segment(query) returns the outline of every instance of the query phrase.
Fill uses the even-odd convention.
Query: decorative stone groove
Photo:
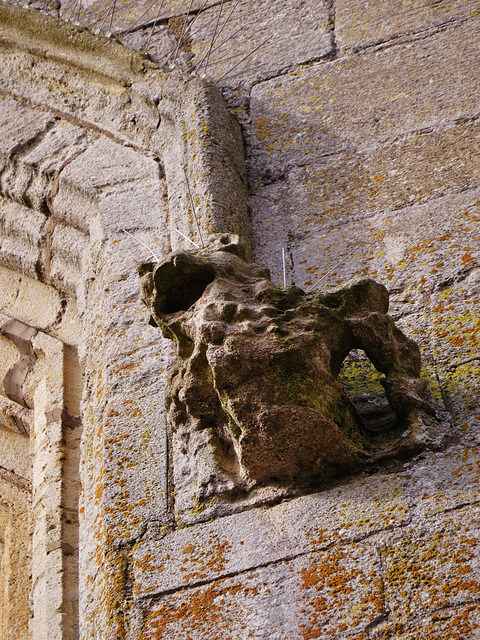
[[[376,459],[415,452],[424,447],[425,421],[434,424],[435,411],[426,380],[420,379],[421,365],[419,347],[399,330],[387,314],[389,297],[386,288],[370,279],[359,280],[330,293],[306,293],[294,286],[282,291],[271,283],[268,271],[244,260],[244,250],[236,237],[223,236],[209,249],[198,254],[174,253],[159,264],[149,263],[138,268],[142,279],[142,296],[152,315],[152,322],[161,328],[165,337],[174,340],[179,359],[169,378],[166,403],[170,425],[174,489],[177,515],[210,507],[222,499],[237,501],[253,489],[324,483]],[[385,378],[381,381],[396,420],[386,428],[390,433],[377,442],[337,379],[342,363],[352,349],[362,349]]]
[[[13,365],[9,357],[5,358],[6,352],[5,348],[2,349],[2,375],[2,388],[4,396],[0,399],[0,411],[3,425],[28,436],[33,418],[33,406],[28,404],[26,397],[27,377],[34,367],[36,360],[32,340],[37,333],[36,329],[29,327],[18,321],[9,319],[0,326],[0,336],[10,342],[16,352],[17,358]],[[11,354],[12,350],[7,349],[7,353]]]

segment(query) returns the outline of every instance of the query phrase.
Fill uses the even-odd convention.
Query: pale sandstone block
[[[393,38],[440,27],[455,20],[464,19],[478,15],[478,3],[474,0],[457,0],[445,2],[437,2],[430,0],[395,0],[387,2],[383,0],[343,0],[335,4],[335,29],[338,42],[341,49],[350,49],[359,50],[370,45],[387,41]]]
[[[252,91],[252,160],[253,180],[260,182],[292,166],[313,164],[319,157],[339,153],[356,153],[360,145],[374,146],[410,133],[476,116],[478,111],[477,89],[480,79],[475,42],[480,30],[480,18],[475,18],[465,24],[412,44],[402,44],[380,51],[370,52],[300,69],[284,76],[256,85]]]
[[[2,423],[0,426],[0,467],[15,474],[20,477],[29,480],[31,479],[32,467],[31,463],[29,439],[25,434],[15,433],[9,428],[5,428]]]
[[[264,0],[253,2],[245,0],[235,6],[227,3],[222,9],[219,5],[202,13],[191,27],[192,34],[191,39],[192,63],[199,66],[199,70],[207,73],[222,86],[235,87],[242,84],[250,86],[260,79],[269,78],[294,66],[324,57],[333,52],[333,45],[329,7],[327,2],[316,0],[297,2],[293,0]],[[220,25],[216,30],[217,20]]]
[[[43,229],[46,219],[43,214],[6,199],[1,199],[0,204],[0,231],[4,239],[1,246],[0,251],[3,266],[37,278],[37,264],[42,261],[43,249],[42,243]]]
[[[28,150],[29,144],[38,139],[53,126],[54,121],[51,115],[25,106],[13,98],[1,96],[0,101],[0,153],[4,164],[10,155],[23,151]]]
[[[30,611],[29,604],[29,597],[31,586],[28,515],[29,491],[20,484],[13,473],[7,473],[3,472],[0,478],[0,626],[0,634],[3,640],[25,640],[29,639],[28,628],[28,623]]]
[[[102,138],[92,144],[63,170],[60,178],[59,189],[54,201],[55,214],[64,222],[88,233],[92,232],[91,221],[102,210],[102,223],[119,233],[122,227],[131,229],[140,224],[154,228],[164,214],[165,185],[159,163],[132,149],[116,143],[106,138]],[[145,201],[139,202],[140,198],[139,192],[145,195]]]
[[[347,630],[359,633],[366,630],[371,622],[385,615],[382,593],[381,570],[379,559],[373,546],[348,545],[321,552],[307,554],[282,563],[275,564],[171,595],[152,605],[144,619],[142,638],[146,640],[162,637],[180,637],[187,636],[193,640],[199,640],[212,635],[216,637],[280,638],[295,640],[316,636],[319,629],[330,636],[339,637]],[[222,562],[220,553],[218,563]]]

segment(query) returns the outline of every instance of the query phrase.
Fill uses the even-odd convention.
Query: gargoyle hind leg
[[[363,349],[376,368],[386,376],[382,382],[389,402],[399,416],[406,416],[414,412],[421,410],[431,414],[435,414],[435,408],[429,397],[429,386],[427,381],[420,378],[421,364],[420,352],[416,343],[404,335],[401,330],[396,327],[392,318],[385,314],[374,312],[367,315],[349,319],[347,321],[352,331],[355,348]]]

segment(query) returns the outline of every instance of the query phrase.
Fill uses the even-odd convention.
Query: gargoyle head
[[[247,490],[257,484],[288,483],[316,478],[323,480],[356,466],[368,456],[369,443],[362,420],[356,408],[337,379],[342,363],[352,349],[363,349],[378,370],[384,374],[384,387],[394,415],[403,417],[419,411],[432,411],[433,407],[427,397],[427,383],[420,379],[420,353],[417,345],[400,331],[388,315],[388,292],[383,286],[369,279],[358,280],[327,294],[307,294],[295,286],[283,290],[272,284],[267,270],[245,260],[241,244],[234,238],[227,235],[202,252],[172,254],[157,265],[143,265],[139,270],[142,280],[142,297],[151,312],[151,323],[161,328],[165,336],[175,341],[178,357],[167,391],[167,404],[175,457],[177,461],[176,484],[186,487],[193,482],[198,500],[237,489]]]

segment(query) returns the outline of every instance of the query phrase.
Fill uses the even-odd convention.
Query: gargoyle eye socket
[[[198,268],[191,272],[187,272],[177,268],[166,287],[158,311],[164,314],[172,314],[182,310],[185,311],[192,307],[202,296],[206,288],[215,278],[213,271],[207,268]]]

